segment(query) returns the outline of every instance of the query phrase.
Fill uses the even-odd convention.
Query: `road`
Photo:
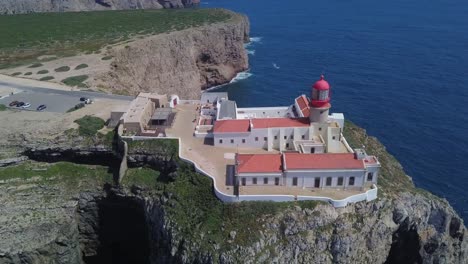
[[[105,99],[125,101],[127,103],[135,98],[134,96],[130,96],[118,95],[87,91],[73,90],[73,88],[56,83],[44,82],[33,80],[0,75],[0,90],[9,91],[17,90],[16,92],[3,98],[0,97],[0,103],[8,106],[11,101],[20,101],[29,103],[32,105],[27,110],[35,111],[38,106],[43,104],[48,107],[43,111],[64,113],[65,112],[80,102],[79,98],[83,97],[90,98],[95,101],[101,99]]]

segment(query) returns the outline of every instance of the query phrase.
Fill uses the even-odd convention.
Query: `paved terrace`
[[[219,148],[209,144],[205,144],[205,140],[193,136],[196,124],[199,117],[196,109],[198,105],[188,104],[178,105],[176,109],[177,113],[172,127],[166,130],[167,137],[179,137],[181,141],[181,155],[185,158],[189,159],[196,163],[202,169],[212,176],[216,178],[216,185],[218,189],[226,194],[234,195],[234,187],[227,183],[227,165],[234,165],[234,155],[236,152],[243,153],[273,153],[262,149],[232,148]],[[244,195],[292,195],[319,196],[328,197],[337,200],[343,199],[349,196],[365,192],[366,191],[342,190],[339,191],[326,189],[307,189],[279,186],[241,186],[239,189],[239,194]]]

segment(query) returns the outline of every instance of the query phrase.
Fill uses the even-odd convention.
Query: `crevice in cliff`
[[[408,217],[406,218],[392,237],[392,243],[390,251],[385,264],[407,264],[422,263],[422,257],[420,253],[421,245],[420,238],[415,225],[410,225]]]
[[[105,197],[101,196],[86,199],[81,203],[78,215],[80,226],[80,240],[83,262],[87,264],[112,264],[126,263],[145,264],[150,263],[150,244],[149,231],[145,216],[146,216],[144,201],[138,198],[125,196],[117,193],[111,190]]]

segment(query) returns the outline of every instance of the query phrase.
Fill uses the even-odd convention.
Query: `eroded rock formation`
[[[109,53],[114,57],[110,72],[106,72],[95,77],[91,85],[96,86],[106,87],[115,92],[135,94],[140,91],[149,91],[170,94],[177,94],[186,99],[198,99],[202,89],[228,82],[240,72],[248,69],[248,56],[243,44],[249,41],[249,22],[248,17],[230,12],[232,17],[227,21],[185,30],[151,36],[133,41],[127,45],[112,49]]]

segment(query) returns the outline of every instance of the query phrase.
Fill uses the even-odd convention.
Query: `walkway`
[[[228,165],[234,165],[234,153],[273,153],[262,149],[230,148],[221,148],[206,144],[204,139],[196,138],[193,135],[198,115],[196,109],[196,105],[187,104],[177,106],[176,110],[177,112],[172,128],[166,130],[167,137],[178,137],[181,141],[181,153],[182,157],[189,159],[196,163],[203,170],[215,177],[217,189],[226,194],[230,195],[234,195],[234,187],[227,183],[227,178],[226,173]],[[244,195],[292,195],[315,196],[328,197],[337,200],[343,199],[352,195],[360,194],[366,191],[346,190],[316,189],[305,189],[292,187],[278,186],[241,186],[239,190],[239,194]]]

